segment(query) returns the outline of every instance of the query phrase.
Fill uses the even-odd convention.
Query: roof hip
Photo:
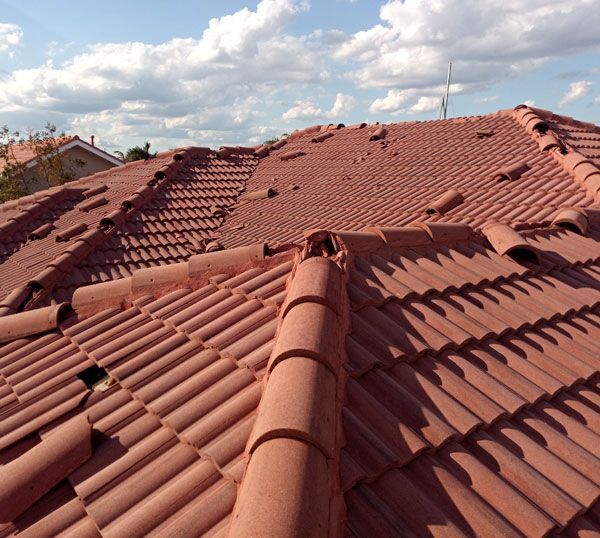
[[[269,372],[259,408],[258,416],[247,446],[250,459],[233,514],[230,536],[246,536],[249,528],[258,536],[325,536],[337,520],[331,509],[339,483],[337,463],[341,428],[341,393],[346,382],[343,371],[344,341],[347,324],[339,315],[346,310],[343,306],[348,301],[343,284],[343,273],[332,257],[308,257],[297,265],[286,303],[282,306],[282,319],[275,347],[268,365]],[[278,494],[259,494],[268,491]]]

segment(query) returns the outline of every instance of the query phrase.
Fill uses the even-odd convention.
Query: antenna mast
[[[444,120],[446,119],[448,103],[451,74],[452,62],[449,62],[446,88],[444,96],[441,103],[440,112],[440,120]]]

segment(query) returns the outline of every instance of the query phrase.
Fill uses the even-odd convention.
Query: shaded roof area
[[[539,115],[546,112],[522,106],[488,115],[439,121],[407,122],[386,125],[318,126],[294,133],[289,138],[263,150],[263,157],[247,186],[247,191],[257,193],[272,189],[271,196],[240,202],[221,228],[223,244],[230,247],[266,239],[282,243],[301,240],[303,230],[315,227],[328,227],[332,229],[358,230],[368,225],[401,226],[417,220],[436,222],[465,222],[476,228],[491,219],[522,227],[549,223],[561,207],[589,205],[599,198],[600,176],[598,168],[600,128],[556,115],[554,121],[545,122]],[[592,158],[589,173],[598,174],[594,180],[576,172],[574,157]]]
[[[0,296],[0,314],[17,311],[54,301],[68,300],[74,289],[78,286],[131,275],[134,269],[184,260],[193,254],[204,251],[206,242],[221,223],[226,210],[236,199],[258,160],[247,150],[223,156],[206,148],[190,148],[186,150],[167,152],[147,161],[139,161],[115,168],[0,206]]]
[[[586,210],[577,222],[519,232],[499,224],[479,231],[460,224],[422,223],[400,228],[375,228],[362,232],[321,230],[308,232],[302,250],[291,248],[270,256],[263,244],[192,256],[187,262],[135,271],[131,277],[77,289],[73,299],[74,314],[59,305],[8,316],[0,320],[0,368],[3,411],[0,415],[0,473],[22,468],[41,451],[63,471],[12,511],[3,531],[7,536],[19,529],[47,537],[59,529],[71,535],[217,534],[246,535],[251,528],[259,536],[325,535],[522,534],[575,533],[599,528],[597,499],[600,494],[600,390],[598,383],[600,328],[600,210]],[[85,445],[80,465],[66,469],[51,434],[74,437],[73,446]],[[48,473],[43,469],[0,487],[4,499]]]
[[[591,521],[579,516],[594,507],[600,493],[598,430],[600,392],[597,375],[600,364],[600,264],[599,229],[587,239],[568,231],[543,229],[521,234],[539,254],[541,265],[498,256],[478,238],[389,249],[370,247],[365,254],[357,254],[350,272],[351,330],[346,340],[348,380],[342,421],[346,442],[341,455],[341,486],[346,495],[347,529],[356,535],[427,534],[439,524],[442,534],[490,535],[519,533],[538,536],[573,525],[597,529],[600,523],[591,512]]]

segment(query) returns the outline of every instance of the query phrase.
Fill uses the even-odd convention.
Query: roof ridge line
[[[590,194],[595,203],[600,201],[600,168],[574,148],[545,121],[547,115],[556,116],[552,112],[534,108],[524,105],[518,105],[514,110],[512,116],[515,121],[524,128],[534,141],[538,143],[541,153],[549,152],[555,161]],[[565,117],[559,116],[571,125],[575,120],[571,117],[568,122]]]
[[[226,267],[243,266],[254,261],[261,261],[270,255],[267,243],[258,243],[251,245],[193,255],[186,261],[135,270],[130,277],[116,279],[78,287],[73,294],[72,303],[74,309],[93,307],[121,301],[129,296],[161,286],[166,286],[175,282],[184,281]]]
[[[465,241],[481,234],[476,232],[471,226],[462,223],[430,222],[416,221],[406,226],[394,227],[377,226],[364,228],[360,231],[352,230],[338,230],[316,229],[306,231],[305,236],[307,243],[306,249],[309,255],[318,256],[330,256],[336,254],[343,257],[348,253],[354,253],[369,252],[387,246],[392,248],[421,246],[434,243],[445,243],[459,241]]]
[[[295,268],[286,300],[281,308],[281,318],[276,340],[267,368],[264,391],[258,409],[258,415],[246,447],[249,460],[234,508],[229,536],[245,536],[250,528],[258,535],[271,536],[323,535],[340,522],[338,516],[343,501],[337,493],[339,489],[339,452],[341,444],[341,407],[343,400],[339,391],[345,386],[346,378],[342,366],[345,359],[344,340],[349,324],[347,319],[348,301],[343,282],[345,277],[334,257],[312,256],[306,247]],[[264,497],[266,483],[271,491],[277,491],[276,495]],[[298,517],[289,518],[292,511]]]
[[[61,254],[46,264],[45,268],[34,276],[27,284],[13,291],[3,302],[4,309],[0,309],[0,316],[5,315],[11,311],[16,312],[34,307],[49,292],[53,289],[54,285],[66,272],[94,252],[112,236],[116,230],[121,228],[128,218],[145,206],[158,190],[178,172],[184,160],[191,155],[195,148],[173,152],[171,161],[156,170],[153,178],[144,185],[138,188],[115,209],[101,217],[97,225],[79,237]],[[107,174],[110,170],[89,177],[100,177]],[[92,186],[85,190],[92,190]]]

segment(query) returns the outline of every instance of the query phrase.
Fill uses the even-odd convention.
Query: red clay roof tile
[[[136,191],[140,207],[99,227],[110,211],[91,208],[85,236],[61,245],[53,232],[36,241],[44,251],[8,244],[8,261],[29,268],[28,281],[51,270],[44,281],[61,276],[52,293],[69,297],[81,283],[107,281],[103,285],[80,287],[74,297],[107,287],[119,290],[76,309],[76,315],[0,346],[0,462],[14,461],[73,417],[89,416],[97,436],[91,458],[5,528],[39,529],[45,519],[52,530],[63,517],[67,528],[111,534],[185,533],[274,534],[449,534],[543,534],[597,529],[599,438],[598,382],[600,219],[593,208],[593,176],[574,172],[585,163],[599,164],[587,148],[597,129],[548,112],[521,107],[486,117],[386,126],[386,139],[370,142],[359,129],[319,126],[290,136],[288,152],[305,152],[304,158],[281,161],[277,151],[258,162],[253,149],[222,148],[233,160],[206,149],[190,149],[120,169],[141,181],[101,175],[111,211]],[[539,263],[508,257],[485,225],[497,220],[530,249],[540,253]],[[217,234],[223,214],[213,209],[232,207],[245,185],[249,192],[275,187],[280,196],[237,206]],[[84,190],[61,194],[64,206],[49,221],[62,230],[79,222],[72,218]],[[425,215],[426,208],[452,188],[461,193],[464,202],[445,215]],[[490,182],[497,170],[525,162],[531,167],[516,182]],[[0,305],[9,314],[29,305],[36,290],[23,288]],[[6,218],[19,214],[27,234],[46,222],[15,206],[6,209]],[[211,241],[242,248],[189,257]],[[9,273],[2,284],[8,294],[20,281]],[[312,137],[335,130],[325,143],[311,143]],[[309,230],[303,250],[289,246]],[[544,136],[556,136],[561,144],[546,146]],[[193,168],[197,184],[182,179]],[[164,269],[136,270],[166,263]],[[282,245],[265,249],[265,240]],[[494,136],[473,136],[476,129]]]

